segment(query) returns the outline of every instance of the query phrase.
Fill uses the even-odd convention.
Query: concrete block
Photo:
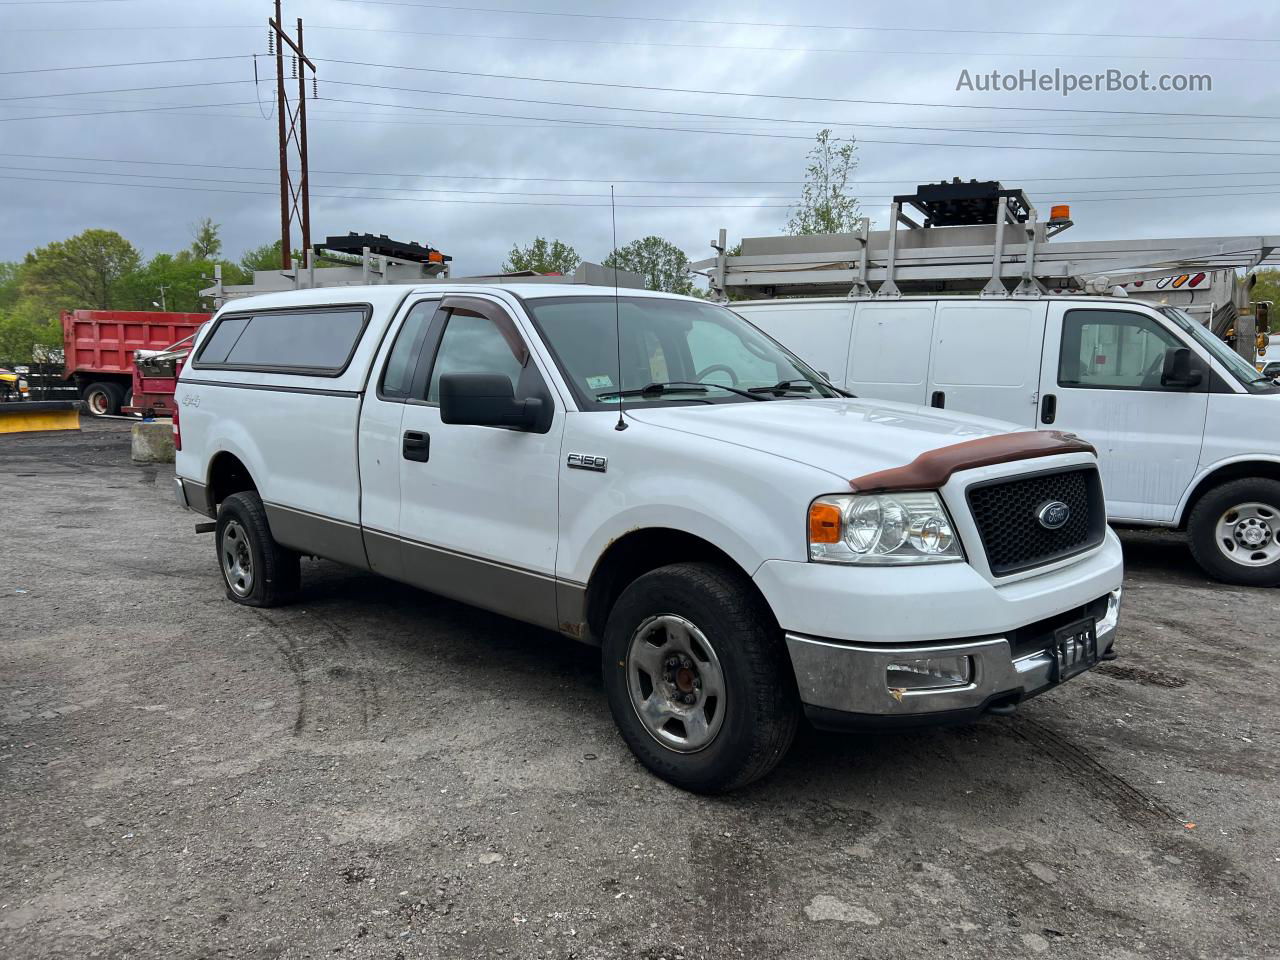
[[[166,421],[140,422],[132,427],[132,458],[135,462],[148,463],[174,463],[175,453],[171,423]]]

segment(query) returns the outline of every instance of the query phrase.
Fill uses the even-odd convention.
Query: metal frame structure
[[[306,115],[306,70],[310,68],[313,84],[316,74],[316,65],[305,55],[303,43],[303,21],[299,17],[296,22],[297,37],[296,41],[287,34],[282,26],[281,0],[274,0],[275,16],[268,19],[269,34],[274,50],[276,65],[277,107],[281,220],[281,250],[282,270],[292,269],[291,227],[294,222],[298,222],[302,237],[302,247],[308,268],[312,267],[309,198],[309,172]],[[286,90],[284,68],[284,45],[292,49],[295,59],[294,70],[298,84],[296,107],[291,108]],[[290,145],[296,149],[299,165],[298,181],[294,183],[289,164]]]
[[[986,297],[1041,297],[1055,289],[1107,294],[1114,286],[1192,270],[1253,269],[1264,264],[1280,266],[1280,236],[1233,236],[1048,243],[1073,224],[1067,216],[1042,221],[1022,190],[1005,190],[998,184],[953,184],[932,187],[984,189],[994,221],[965,223],[938,216],[938,208],[923,185],[916,195],[895,197],[891,205],[889,230],[872,231],[868,219],[860,219],[857,232],[822,236],[744,238],[741,256],[726,256],[726,230],[711,245],[717,256],[690,264],[693,270],[708,277],[713,297],[727,301],[730,293],[750,299],[805,296],[893,299],[908,294],[970,293]],[[903,209],[911,206],[925,215],[921,225]],[[974,196],[960,198],[974,210]]]

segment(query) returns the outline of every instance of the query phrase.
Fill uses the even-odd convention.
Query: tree
[[[239,262],[239,266],[250,278],[245,282],[251,282],[253,272],[259,270],[282,270],[281,249],[281,240],[274,241],[245,251]],[[295,249],[292,253],[293,264],[297,266],[306,262],[301,251]]]
[[[139,252],[116,231],[90,229],[65,241],[55,242],[27,254],[23,266],[23,293],[40,299],[49,309],[73,308],[108,309],[117,306],[125,278],[140,267]]]
[[[21,265],[13,262],[0,262],[0,315],[16,303],[21,296],[20,279],[20,273]]]
[[[222,243],[219,235],[220,225],[213,222],[211,218],[205,217],[192,227],[193,233],[193,241],[190,248],[191,256],[197,260],[215,260],[221,251]]]
[[[831,131],[825,128],[817,136],[815,145],[808,155],[810,163],[806,170],[805,182],[800,202],[786,226],[787,233],[794,235],[843,233],[855,231],[860,214],[858,200],[845,194],[850,176],[857,166],[855,145],[852,140],[837,145],[831,138]]]
[[[573,247],[555,238],[550,243],[543,237],[539,236],[526,246],[514,245],[501,267],[501,272],[508,273],[531,271],[542,274],[572,275],[582,260]]]
[[[688,295],[693,292],[693,279],[689,267],[689,259],[676,245],[660,237],[651,235],[632,242],[610,254],[603,262],[605,266],[628,270],[643,275],[647,289]]]
[[[1256,282],[1250,292],[1251,302],[1270,301],[1280,307],[1280,269],[1260,269],[1253,271],[1257,278]]]
[[[31,363],[62,347],[62,334],[57,312],[51,313],[32,298],[22,298],[6,308],[0,308],[0,365],[9,367]]]
[[[209,308],[200,296],[198,291],[211,285],[214,271],[214,260],[194,259],[189,249],[176,254],[159,253],[126,279],[122,301],[128,308],[141,310],[158,309],[156,304],[161,302],[160,287],[166,288],[162,303],[166,310],[179,312],[199,312]],[[225,277],[226,282],[236,282]]]

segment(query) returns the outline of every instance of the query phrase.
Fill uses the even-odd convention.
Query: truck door
[[[1110,305],[1095,307],[1082,302],[1050,302],[1044,342],[1038,425],[1043,429],[1061,429],[1078,434],[1097,448],[1109,516],[1112,520],[1173,521],[1177,505],[1198,466],[1207,409],[1209,378],[1207,368],[1200,384],[1192,389],[1161,384],[1167,351],[1191,347],[1193,359],[1200,353],[1151,312]]]
[[[933,337],[935,306],[932,301],[894,303],[857,302],[849,345],[848,373],[844,386],[859,396],[918,404],[926,404],[926,388]]]
[[[1028,427],[1034,424],[1040,364],[1040,353],[1046,306],[1044,302],[989,302],[967,300],[937,303],[927,401],[930,405],[1013,422]]]
[[[401,420],[399,536],[406,580],[431,591],[556,629],[555,563],[558,528],[558,484],[564,411],[547,387],[548,380],[510,311],[497,300],[483,295],[445,296],[431,323]],[[447,373],[499,374],[510,379],[517,398],[540,397],[547,412],[545,429],[531,430],[444,423],[439,412],[440,377]]]
[[[401,496],[402,417],[406,400],[410,397],[412,382],[432,320],[439,304],[439,296],[409,302],[391,325],[377,356],[361,406],[359,451],[361,518],[366,554],[372,570],[385,576],[403,580],[402,553],[399,540]]]

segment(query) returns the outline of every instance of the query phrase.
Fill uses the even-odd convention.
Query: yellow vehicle
[[[29,388],[27,381],[17,372],[4,368],[0,368],[0,402],[7,401],[24,400],[28,398]]]

